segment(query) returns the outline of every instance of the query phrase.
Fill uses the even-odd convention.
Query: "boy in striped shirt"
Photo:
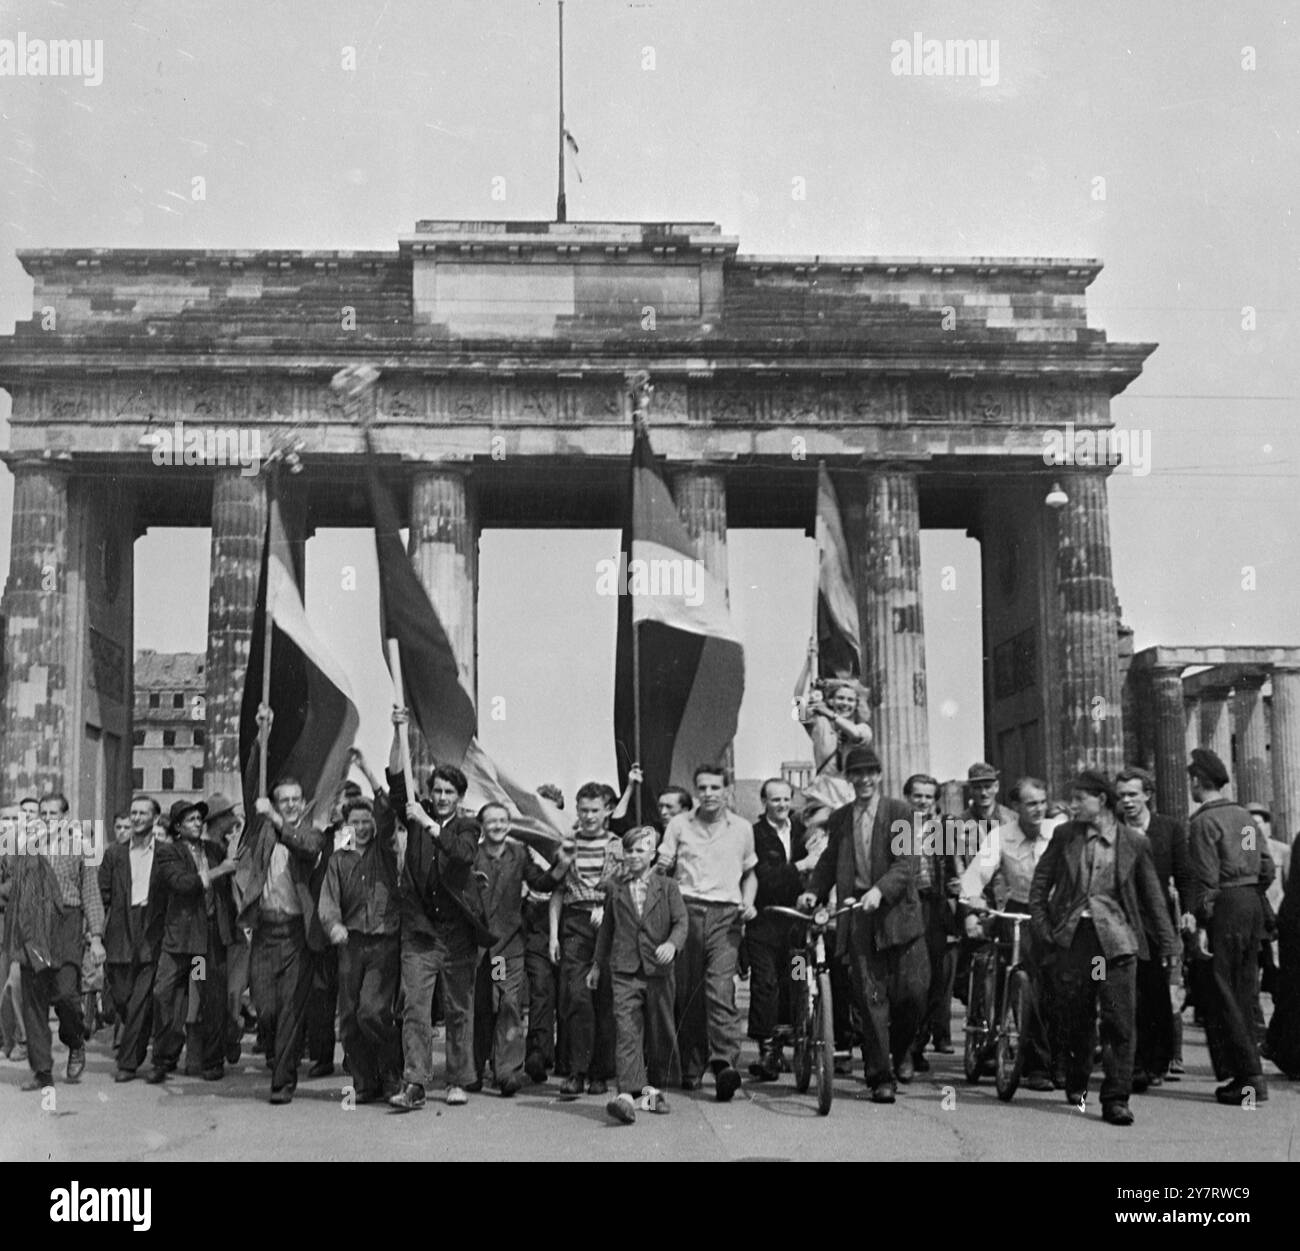
[[[561,1087],[561,1095],[605,1094],[614,1069],[614,1032],[612,994],[608,977],[593,991],[586,980],[594,961],[596,938],[603,915],[604,887],[619,865],[621,846],[607,828],[611,810],[607,787],[589,781],[576,794],[577,826],[572,844],[564,847],[574,858],[552,898],[550,913],[550,955],[560,965],[560,999],[571,1073]]]

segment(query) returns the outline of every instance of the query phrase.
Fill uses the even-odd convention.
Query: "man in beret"
[[[913,824],[910,806],[904,800],[880,795],[881,761],[870,747],[857,747],[848,751],[844,771],[856,794],[853,802],[836,809],[827,822],[828,845],[813,871],[811,890],[800,897],[800,906],[808,910],[826,901],[833,886],[841,904],[854,897],[862,909],[843,918],[837,928],[836,957],[848,963],[853,994],[863,1025],[864,1075],[876,1103],[893,1104],[896,1096],[896,1075],[901,1067],[910,1081],[910,1052],[925,1005],[930,971],[918,885],[917,859],[910,836]],[[897,829],[908,835],[900,841],[893,836]]]
[[[1267,843],[1247,810],[1222,795],[1230,779],[1222,761],[1211,749],[1199,748],[1192,752],[1189,770],[1193,799],[1200,805],[1189,820],[1190,897],[1187,907],[1197,921],[1197,950],[1209,960],[1209,975],[1198,980],[1198,1003],[1205,1014],[1207,1035],[1217,1076],[1228,1076],[1228,1082],[1216,1090],[1217,1101],[1230,1105],[1263,1102],[1268,1097],[1253,1024],[1259,987],[1259,956],[1264,920],[1262,897],[1274,878],[1274,867]]]
[[[1073,819],[1058,829],[1035,869],[1028,902],[1036,937],[1056,950],[1057,1000],[1065,1059],[1067,1101],[1084,1110],[1096,1043],[1098,1006],[1104,1071],[1100,1094],[1104,1121],[1119,1127],[1134,1123],[1129,1107],[1136,1042],[1136,961],[1148,957],[1147,933],[1155,933],[1165,965],[1181,952],[1146,836],[1119,822],[1117,793],[1104,773],[1085,771],[1072,782]]]

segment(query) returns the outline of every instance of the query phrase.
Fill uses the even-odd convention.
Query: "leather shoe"
[[[66,1075],[68,1082],[73,1083],[79,1081],[85,1069],[86,1061],[85,1047],[70,1048],[66,1069]]]
[[[532,1052],[525,1058],[524,1071],[534,1084],[544,1083],[547,1079],[547,1068],[544,1057],[538,1052]]]
[[[1028,1075],[1026,1079],[1026,1088],[1031,1091],[1040,1092],[1052,1092],[1055,1088],[1052,1078],[1045,1072],[1039,1071]]]
[[[426,1101],[426,1094],[423,1086],[415,1083],[406,1083],[401,1090],[389,1097],[388,1104],[401,1112],[407,1112],[424,1108]]]
[[[1132,1077],[1131,1082],[1131,1091],[1138,1094],[1145,1093],[1151,1083],[1151,1079],[1148,1073],[1144,1072],[1135,1072]]]
[[[125,1083],[134,1080],[137,1075],[135,1071],[129,1070],[117,1069],[114,1073],[113,1079],[115,1083]]]
[[[748,1066],[748,1071],[753,1078],[760,1081],[776,1081],[780,1074],[780,1064],[779,1053],[770,1041],[761,1042],[759,1059]]]
[[[42,1072],[34,1073],[22,1082],[19,1089],[23,1091],[37,1091],[53,1085],[52,1073]]]
[[[596,1078],[588,1081],[586,1089],[588,1094],[595,1095],[605,1095],[608,1091],[608,1083],[603,1079]]]
[[[463,1089],[468,1093],[481,1093],[483,1089],[483,1079],[480,1077],[474,1081],[466,1085]]]
[[[522,1088],[522,1082],[520,1078],[517,1074],[511,1074],[504,1078],[500,1083],[499,1088],[499,1092],[502,1097],[512,1097]]]
[[[1102,1118],[1104,1122],[1118,1126],[1131,1126],[1134,1122],[1134,1116],[1126,1102],[1117,1101],[1104,1104],[1102,1110]]]
[[[241,1057],[241,1040],[235,1039],[228,1044],[225,1057],[226,1062],[232,1066],[238,1065]]]
[[[733,1067],[728,1065],[718,1071],[715,1078],[716,1098],[717,1102],[729,1102],[741,1085],[741,1078],[739,1072]]]
[[[583,1075],[571,1075],[562,1082],[559,1093],[563,1096],[578,1096],[584,1093],[586,1084]]]
[[[698,1090],[701,1084],[701,1080],[697,1077],[688,1076],[682,1078],[681,1085],[682,1091],[691,1092]]]
[[[214,1067],[212,1068],[204,1069],[202,1073],[202,1080],[210,1082],[223,1080],[225,1074],[224,1067]]]
[[[269,1104],[280,1106],[286,1105],[292,1102],[294,1091],[290,1086],[285,1086],[280,1088],[272,1090],[269,1097]]]
[[[915,1068],[914,1063],[910,1055],[905,1055],[898,1064],[895,1073],[898,1082],[902,1084],[910,1084],[915,1075]]]
[[[1086,1092],[1072,1091],[1066,1090],[1066,1102],[1079,1109],[1086,1104]]]
[[[1235,1079],[1216,1089],[1215,1094],[1216,1100],[1222,1104],[1230,1106],[1242,1106],[1252,1096],[1255,1103],[1267,1101],[1268,1097],[1267,1085],[1262,1075],[1256,1075],[1239,1082]]]
[[[155,1065],[149,1072],[144,1079],[147,1084],[156,1085],[161,1084],[167,1080],[168,1073],[166,1069]]]
[[[623,1093],[610,1100],[606,1105],[607,1114],[613,1119],[623,1124],[633,1124],[636,1119],[636,1111],[634,1101],[629,1094]]]
[[[912,1062],[915,1072],[920,1073],[925,1073],[931,1071],[931,1065],[922,1053],[917,1052],[912,1054]]]
[[[872,1088],[871,1101],[880,1104],[892,1104],[896,1102],[896,1088],[893,1082],[885,1081],[877,1084]]]
[[[314,1079],[332,1076],[335,1072],[335,1067],[332,1061],[319,1061],[311,1065],[307,1075],[309,1079]]]

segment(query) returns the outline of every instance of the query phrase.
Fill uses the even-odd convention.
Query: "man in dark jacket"
[[[1186,829],[1172,817],[1150,812],[1150,804],[1155,792],[1154,777],[1144,769],[1130,766],[1117,775],[1116,788],[1124,824],[1146,835],[1171,922],[1177,931],[1180,922],[1171,883],[1182,901],[1191,894]],[[1135,1094],[1162,1084],[1175,1050],[1174,1020],[1169,973],[1156,948],[1136,966],[1136,1053],[1132,1087]],[[1155,945],[1156,934],[1148,930],[1148,946]]]
[[[848,961],[854,998],[863,1023],[865,1079],[872,1089],[872,1102],[892,1104],[896,1097],[895,1073],[900,1062],[909,1055],[928,992],[929,963],[917,883],[916,857],[910,854],[911,810],[903,800],[879,795],[882,767],[875,751],[859,746],[848,751],[844,771],[855,792],[855,801],[836,810],[827,821],[828,844],[813,872],[811,890],[800,898],[800,907],[811,908],[826,900],[833,886],[840,906],[855,898],[861,910],[842,917],[837,932],[836,957]]]
[[[153,991],[163,932],[167,899],[166,887],[162,872],[163,857],[159,854],[153,828],[153,803],[148,797],[137,796],[132,805],[131,832],[127,842],[108,846],[97,875],[105,912],[106,985],[122,1028],[118,1043],[115,1082],[125,1082],[134,1078],[147,1053],[153,1014]]]
[[[220,1080],[224,1074],[226,1006],[226,950],[235,935],[229,877],[234,875],[238,862],[224,857],[217,847],[201,839],[208,805],[177,801],[171,809],[170,824],[179,837],[172,845],[156,844],[155,853],[167,895],[160,954],[154,989],[154,1018],[153,1065],[145,1081],[157,1085],[175,1068],[186,1037],[186,1013],[191,980],[198,985],[200,997],[199,1033],[202,1051],[201,1070],[204,1080]]]
[[[1230,1080],[1215,1092],[1220,1103],[1235,1105],[1265,1101],[1268,1096],[1253,1026],[1255,1004],[1259,988],[1258,954],[1263,933],[1263,893],[1273,879],[1274,868],[1266,839],[1259,832],[1248,810],[1222,796],[1230,776],[1217,754],[1200,747],[1192,753],[1189,769],[1193,798],[1200,806],[1189,819],[1190,895],[1187,908],[1196,918],[1198,951],[1211,959],[1211,976],[1198,980],[1198,1003],[1206,1017],[1207,1040]]]
[[[455,1106],[468,1102],[465,1088],[475,1081],[473,1053],[473,997],[478,948],[494,946],[473,868],[479,837],[479,823],[457,811],[469,784],[460,768],[439,764],[429,776],[430,799],[423,801],[408,797],[400,762],[397,726],[408,715],[405,709],[394,711],[395,732],[388,777],[392,808],[405,816],[408,837],[401,883],[401,982],[405,1000],[402,1035],[404,1054],[403,1089],[388,1100],[402,1112],[423,1108],[433,1075],[431,1010],[435,986],[442,975],[446,1024],[446,1103]]]
[[[1147,932],[1156,933],[1163,960],[1172,960],[1180,950],[1146,837],[1118,822],[1118,798],[1107,777],[1096,771],[1084,771],[1073,782],[1071,803],[1075,819],[1059,827],[1038,863],[1030,887],[1029,908],[1036,937],[1055,954],[1061,1041],[1065,1050],[1066,1099],[1083,1110],[1097,1038],[1096,1022],[1099,1003],[1104,1076],[1100,1093],[1104,1121],[1121,1127],[1134,1123],[1129,1105],[1135,1044],[1136,961],[1148,957]]]
[[[765,811],[754,824],[757,889],[754,904],[758,915],[745,926],[745,942],[750,964],[750,998],[747,1035],[759,1043],[760,1059],[749,1067],[751,1075],[765,1081],[775,1080],[781,1072],[781,1044],[777,1036],[778,1026],[791,1023],[792,946],[801,941],[790,920],[764,912],[768,906],[794,907],[803,887],[802,871],[811,870],[801,816],[791,812],[792,788],[781,778],[767,778],[759,792]]]

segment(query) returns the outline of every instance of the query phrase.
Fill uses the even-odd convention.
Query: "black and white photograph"
[[[1300,321],[1290,289],[1300,248],[1300,24],[1292,5],[958,0],[0,0],[0,1160],[41,1166],[20,1183],[33,1220],[179,1234],[202,1211],[161,1190],[203,1185],[197,1165],[295,1164],[861,1162],[891,1166],[1021,1164],[1045,1195],[1075,1166],[1085,1223],[1246,1224],[1285,1197],[1277,1165],[1300,1160],[1300,885],[1290,850],[1300,821]],[[336,1215],[317,1171],[307,1227],[328,1235]]]

